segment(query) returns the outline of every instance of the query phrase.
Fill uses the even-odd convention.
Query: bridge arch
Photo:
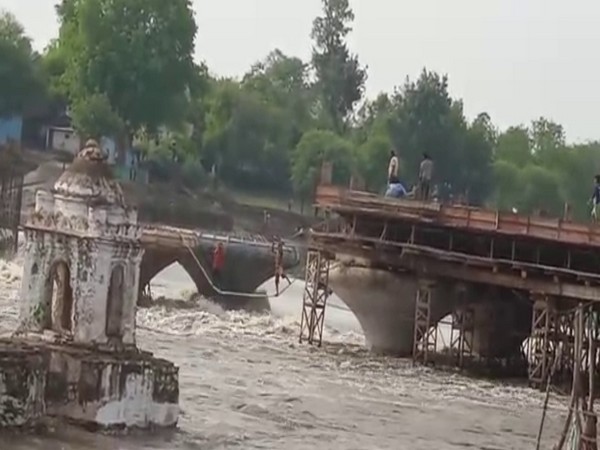
[[[404,357],[411,356],[413,348],[415,308],[415,300],[417,289],[417,280],[414,275],[396,273],[368,268],[337,265],[330,270],[329,283],[332,289],[355,315],[361,326],[369,349],[375,352]],[[432,299],[432,323],[436,323],[452,312],[453,302],[443,298],[451,289],[439,289]]]
[[[355,315],[363,330],[368,347],[375,352],[404,357],[412,356],[415,332],[415,315],[418,278],[414,273],[392,273],[387,271],[361,267],[338,266],[330,270],[329,280],[330,286]],[[531,306],[509,289],[491,290],[477,285],[461,283],[446,279],[437,279],[431,291],[430,327],[438,327],[438,351],[451,347],[449,332],[451,315],[467,305],[472,313],[473,322],[470,329],[469,346],[471,355],[480,359],[518,359],[521,355],[521,344],[528,331],[531,318]]]
[[[269,308],[268,299],[251,298],[243,295],[222,296],[213,286],[213,280],[208,279],[205,272],[210,276],[211,266],[209,257],[211,248],[201,248],[194,252],[195,257],[186,249],[181,249],[174,251],[147,249],[142,260],[139,297],[142,298],[143,291],[153,278],[172,264],[177,263],[184,269],[193,281],[198,293],[215,301],[225,308],[230,309],[249,309],[264,310]],[[218,286],[219,290],[240,293],[253,293],[273,275],[273,261],[271,255],[255,254],[239,251],[230,251],[226,258],[224,271]]]

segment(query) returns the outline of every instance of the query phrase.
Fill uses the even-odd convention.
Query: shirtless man
[[[292,284],[290,280],[284,272],[283,269],[283,241],[279,240],[276,249],[275,246],[275,242],[273,242],[272,250],[275,255],[275,278],[276,296],[279,296],[280,291],[279,290],[280,280],[283,278],[287,280],[289,284]]]

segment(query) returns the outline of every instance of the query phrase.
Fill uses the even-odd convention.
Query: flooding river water
[[[254,315],[242,312],[227,312],[202,299],[191,309],[177,309],[164,306],[140,310],[137,317],[139,346],[180,365],[180,402],[182,409],[178,430],[164,434],[122,437],[100,436],[61,426],[42,435],[0,435],[0,449],[23,450],[124,450],[283,449],[287,450],[316,449],[405,449],[409,450],[534,449],[544,395],[524,386],[472,379],[453,373],[413,367],[410,361],[373,356],[364,349],[364,340],[356,320],[337,298],[333,301],[334,307],[327,309],[325,345],[321,350],[298,344],[302,287],[299,281],[279,298],[272,300],[272,314]],[[0,261],[0,331],[10,331],[16,326],[21,269],[18,258],[14,261]],[[178,266],[172,266],[153,280],[153,293],[170,298],[186,298],[193,292],[192,282]],[[561,431],[565,399],[551,399],[542,448],[550,449]]]

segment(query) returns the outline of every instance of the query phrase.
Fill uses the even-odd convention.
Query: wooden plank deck
[[[527,216],[460,205],[446,205],[410,200],[387,198],[368,193],[350,190],[330,185],[321,185],[317,187],[316,201],[317,207],[329,209],[341,215],[355,215],[370,216],[391,221],[407,221],[433,224],[448,228],[460,229],[476,233],[497,234],[519,238],[539,239],[573,245],[600,248],[600,225],[592,223],[588,224],[572,222],[554,218]]]

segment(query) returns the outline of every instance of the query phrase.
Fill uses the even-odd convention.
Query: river
[[[302,286],[297,282],[279,298],[272,300],[272,314],[256,315],[240,312],[227,312],[205,300],[199,300],[191,310],[162,306],[138,311],[138,345],[180,365],[180,402],[182,409],[178,430],[167,433],[121,437],[95,435],[65,426],[52,428],[43,435],[0,435],[0,449],[23,450],[117,450],[302,449],[395,450],[534,449],[544,396],[524,386],[469,378],[455,373],[415,367],[408,361],[370,355],[364,348],[364,339],[356,320],[339,299],[332,300],[336,307],[327,309],[325,343],[321,350],[298,344]],[[20,260],[0,261],[0,331],[7,332],[16,327],[21,273]],[[153,294],[175,299],[188,297],[194,290],[191,281],[179,266],[172,266],[153,280]],[[564,415],[564,399],[551,398],[542,449],[549,449],[557,439]]]

